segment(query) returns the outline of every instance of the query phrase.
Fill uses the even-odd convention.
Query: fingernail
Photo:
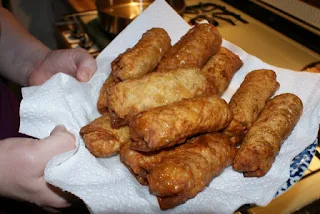
[[[91,77],[91,73],[87,72],[83,72],[82,71],[81,76],[82,81],[89,81],[89,80]]]

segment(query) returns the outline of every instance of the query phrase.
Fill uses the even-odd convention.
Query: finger
[[[63,208],[67,207],[71,205],[72,199],[76,198],[75,196],[70,193],[62,191],[62,190],[47,183],[46,182],[42,176],[37,182],[37,189],[40,190],[34,193],[33,198],[33,202],[42,207]]]
[[[61,132],[67,132],[67,128],[66,130],[65,126],[61,125],[57,125],[51,132],[50,135],[56,135]]]
[[[69,132],[62,126],[57,126],[52,131],[50,136],[44,139],[38,141],[35,152],[39,158],[38,159],[40,164],[44,167],[45,167],[50,160],[55,156],[65,152],[73,150],[76,148],[74,135]]]
[[[77,67],[76,73],[76,77],[78,80],[83,82],[88,81],[95,72],[97,68],[97,65],[95,60],[94,59],[86,50],[82,49],[78,48],[80,49],[74,49],[75,51],[73,55],[73,59]]]

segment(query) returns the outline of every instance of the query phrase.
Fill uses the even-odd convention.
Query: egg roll
[[[207,79],[209,83],[213,85],[212,90],[213,88],[212,94],[217,94],[215,95],[221,96],[223,93],[228,87],[235,72],[239,70],[242,67],[243,63],[239,57],[235,54],[226,48],[222,47],[221,46],[220,50],[209,59],[201,70],[201,72]]]
[[[161,149],[185,142],[186,138],[201,133],[210,132],[222,130],[224,128],[228,125],[232,118],[232,114],[227,103],[221,98],[214,96],[203,96],[194,98],[187,99],[167,105],[151,109],[140,114],[132,119],[129,126],[131,138],[132,138],[131,149],[147,152]]]
[[[125,120],[127,125],[132,117],[143,111],[156,107],[168,104],[185,99],[195,97],[205,93],[207,88],[210,87],[204,76],[200,73],[199,69],[193,68],[189,68],[187,69],[179,69],[168,72],[154,72],[146,75],[138,79],[134,79],[120,82],[109,90],[108,95],[109,112],[112,117],[118,117],[123,120]],[[112,124],[112,127],[118,127],[120,124]]]
[[[281,146],[284,141],[291,133],[302,114],[303,109],[303,105],[299,97],[293,94],[286,93],[276,96],[267,103],[261,115],[248,132],[244,139],[242,144],[234,160],[233,167],[237,172],[243,172],[245,177],[262,177],[269,171],[276,157],[280,150]]]
[[[220,133],[215,132],[201,135],[191,139],[187,143],[177,147],[169,153],[157,164],[151,169],[147,176],[150,192],[157,196],[159,205],[162,210],[172,208],[194,197],[207,186],[208,186],[213,178],[217,176],[227,167],[231,165],[235,155],[236,149],[231,143],[230,139],[226,136]]]
[[[121,145],[122,145],[130,140],[129,128],[126,126],[119,129],[112,129],[110,123],[110,119],[109,114],[103,114],[102,116],[94,120],[85,126],[81,128],[80,133],[85,143],[86,147],[94,156],[99,157],[107,157],[118,153],[120,149]]]
[[[133,150],[130,148],[131,142],[129,142],[121,146],[119,154],[120,154],[120,159],[123,164],[127,166],[128,170],[129,169],[139,182],[139,183],[143,185],[147,185],[148,184],[147,177],[147,173],[157,164],[161,161],[163,157],[168,154],[169,150],[163,150],[155,152],[150,152],[146,153]]]
[[[111,64],[112,70],[111,74],[116,82],[122,81],[130,79],[138,78],[154,70],[162,58],[165,54],[171,47],[171,40],[168,34],[164,29],[160,28],[152,28],[143,34],[142,38],[138,42],[133,48],[128,49],[123,53],[118,56]]]
[[[111,76],[108,76],[108,77],[102,86],[100,90],[98,99],[97,104],[97,108],[99,112],[99,113],[103,114],[108,113],[108,109],[107,94],[107,90],[108,90],[113,86],[116,84]]]
[[[180,68],[189,68],[191,67],[202,68],[208,59],[219,50],[222,42],[222,38],[217,28],[210,24],[198,24],[192,28],[168,51],[160,62],[158,66],[157,71],[164,72],[175,69]]]
[[[260,70],[254,70],[247,74],[244,80],[238,89],[232,97],[229,103],[229,105],[233,114],[233,119],[225,130],[224,133],[228,135],[231,139],[234,144],[239,144],[247,132],[253,124],[257,119],[264,107],[267,101],[276,91],[279,87],[279,84],[276,80],[276,76],[275,72],[271,70],[262,69]]]

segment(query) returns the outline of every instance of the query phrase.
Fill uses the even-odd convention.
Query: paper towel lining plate
[[[276,197],[280,195],[286,191],[296,183],[302,178],[310,163],[315,154],[317,145],[318,138],[315,141],[302,152],[293,159],[290,166],[290,176],[288,180],[284,184],[277,192],[274,197]]]

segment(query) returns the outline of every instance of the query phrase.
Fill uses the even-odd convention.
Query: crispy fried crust
[[[136,45],[132,48],[127,50],[123,53],[118,56],[111,64],[112,70],[111,74],[116,82],[122,81],[130,79],[138,78],[154,70],[166,52],[170,49],[171,45],[171,40],[168,34],[164,29],[160,28],[152,28],[145,33]]]
[[[143,111],[159,106],[168,104],[185,99],[191,98],[203,94],[208,86],[206,79],[199,71],[200,70],[192,68],[190,69],[179,69],[164,73],[156,72],[148,74],[138,79],[128,80],[117,84],[108,91],[108,96],[109,110],[111,114],[127,121],[134,116]],[[117,127],[117,124],[112,124],[112,127]]]
[[[158,196],[158,201],[161,209],[167,209],[172,208],[184,202],[190,198],[194,197],[208,185],[214,177],[218,175],[227,167],[231,165],[234,158],[236,148],[232,145],[228,137],[220,133],[208,133],[210,134],[201,135],[192,139],[187,143],[177,147],[165,156],[158,164],[153,167],[147,176],[150,191],[154,194]]]
[[[127,143],[121,147],[119,154],[120,154],[120,159],[134,175],[139,182],[143,185],[147,185],[148,183],[146,178],[148,171],[150,171],[155,165],[161,161],[164,156],[168,153],[168,150],[162,150],[158,152],[154,152],[144,153],[130,149],[130,143]]]
[[[291,133],[299,119],[302,113],[303,105],[299,97],[293,94],[281,94],[268,101],[261,115],[248,132],[236,156],[233,166],[234,169],[240,172],[243,172],[245,177],[260,177],[265,175],[271,167],[278,153],[283,142]]]
[[[158,66],[157,71],[164,72],[175,69],[180,68],[188,68],[193,67],[202,68],[203,66],[209,58],[211,56],[218,51],[222,41],[221,35],[218,31],[213,25],[209,24],[198,24],[187,32],[166,54],[160,62]]]
[[[203,96],[184,100],[170,104],[171,105],[162,106],[143,112],[131,120],[129,125],[131,138],[132,138],[131,149],[147,152],[159,150],[159,149],[168,147],[185,142],[186,138],[200,133],[218,131],[226,127],[232,119],[232,114],[227,103],[221,98],[214,96]]]
[[[108,112],[107,94],[107,92],[111,87],[115,85],[115,83],[112,77],[110,76],[109,76],[104,83],[100,91],[97,103],[97,108],[100,113],[103,114]]]
[[[91,122],[87,125],[81,128],[80,133],[84,140],[85,144],[87,148],[94,156],[99,157],[107,157],[116,154],[120,150],[120,146],[130,140],[129,129],[128,127],[123,127],[119,129],[112,129],[110,125],[110,119],[108,114],[105,114]]]
[[[270,70],[260,69],[262,70],[255,70],[251,72],[247,75],[242,83],[236,92],[231,99],[229,103],[231,109],[233,113],[234,118],[224,132],[226,134],[231,137],[232,142],[236,144],[240,143],[247,131],[251,127],[258,117],[263,109],[267,101],[275,92],[279,88],[279,84],[276,80],[276,75],[274,71]]]
[[[226,90],[230,83],[232,78],[236,71],[237,71],[241,68],[243,64],[240,58],[235,54],[229,50],[223,47],[221,47],[219,51],[214,55],[210,58],[201,70],[201,73],[206,77],[208,81],[213,87],[213,91],[210,93],[219,95],[220,97],[225,90]]]

